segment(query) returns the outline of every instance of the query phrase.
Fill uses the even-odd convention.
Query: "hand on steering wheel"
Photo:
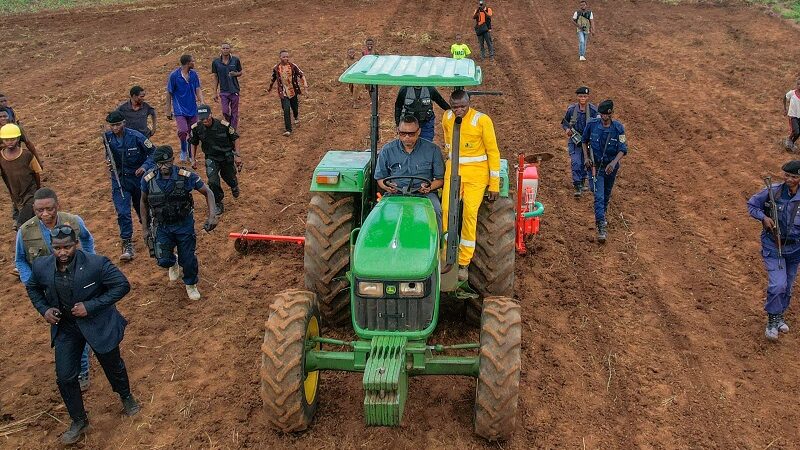
[[[391,176],[383,179],[382,182],[385,184],[396,188],[395,183],[387,183],[387,182],[399,179],[409,179],[411,182],[403,188],[397,188],[400,195],[404,195],[427,194],[428,190],[425,192],[422,191],[423,186],[429,187],[431,184],[431,180],[423,177],[408,175],[403,175],[399,176]],[[414,188],[412,182],[416,180],[423,182],[419,187]]]

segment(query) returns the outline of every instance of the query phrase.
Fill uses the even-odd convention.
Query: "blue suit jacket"
[[[123,298],[130,290],[130,285],[124,274],[105,256],[90,254],[76,249],[75,271],[72,289],[74,303],[83,302],[88,313],[87,317],[75,318],[77,325],[90,346],[98,353],[102,354],[113,350],[122,340],[127,322],[115,307],[115,303]],[[56,264],[54,254],[34,260],[32,268],[32,275],[26,286],[30,300],[42,316],[48,309],[60,307],[55,289],[55,276]],[[59,330],[58,325],[51,325],[51,347]]]

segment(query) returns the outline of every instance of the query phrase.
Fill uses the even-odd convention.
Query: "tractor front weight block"
[[[377,336],[370,341],[338,342],[323,338],[312,338],[313,341],[352,347],[352,351],[341,352],[318,350],[308,347],[305,357],[305,369],[307,373],[322,370],[336,370],[354,372],[363,372],[364,400],[364,414],[366,424],[370,426],[400,426],[408,392],[408,377],[427,375],[458,375],[475,377],[479,376],[479,356],[450,356],[434,355],[434,352],[450,349],[476,349],[478,344],[466,344],[447,347],[441,346],[429,346],[423,341],[408,341],[405,336]]]

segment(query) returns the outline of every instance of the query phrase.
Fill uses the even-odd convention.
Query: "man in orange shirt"
[[[301,93],[300,84],[301,79],[304,88],[308,89],[308,84],[305,76],[298,66],[290,62],[289,57],[289,53],[286,49],[279,52],[280,62],[272,68],[272,78],[268,90],[270,93],[277,80],[278,88],[278,93],[281,103],[283,111],[285,128],[284,136],[290,136],[292,131],[292,123],[290,113],[290,107],[293,114],[295,126],[299,121],[299,106],[298,97]]]
[[[493,13],[492,9],[490,7],[486,6],[484,0],[479,0],[479,4],[473,16],[476,23],[474,28],[479,42],[481,59],[485,58],[485,45],[488,46],[489,55],[490,59],[494,60],[494,49],[491,35],[492,27],[491,21]]]

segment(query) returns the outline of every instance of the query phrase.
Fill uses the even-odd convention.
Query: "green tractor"
[[[481,84],[482,70],[470,60],[433,57],[364,56],[340,76],[340,82],[369,85],[372,97],[370,151],[329,151],[315,169],[306,226],[304,266],[306,290],[289,290],[278,294],[272,304],[262,347],[261,395],[271,427],[281,432],[296,432],[308,428],[317,409],[320,372],[327,370],[363,372],[365,422],[371,426],[400,426],[411,376],[430,375],[463,375],[477,378],[474,412],[474,432],[490,441],[510,439],[515,427],[521,364],[521,307],[513,301],[515,218],[514,202],[509,193],[508,163],[502,160],[500,199],[481,205],[475,256],[470,266],[469,287],[457,279],[458,232],[440,235],[434,210],[428,198],[407,191],[377,199],[377,186],[372,176],[376,163],[379,126],[378,86],[434,86],[467,87]],[[438,346],[427,342],[437,325],[441,300],[446,297],[463,302],[466,320],[480,324],[480,342]],[[321,325],[339,326],[350,320],[358,340],[349,342],[322,337]],[[458,143],[460,122],[454,129],[451,184],[458,187]],[[454,206],[446,219],[450,231],[460,227],[460,208]],[[458,189],[452,189],[451,205],[459,205]]]

